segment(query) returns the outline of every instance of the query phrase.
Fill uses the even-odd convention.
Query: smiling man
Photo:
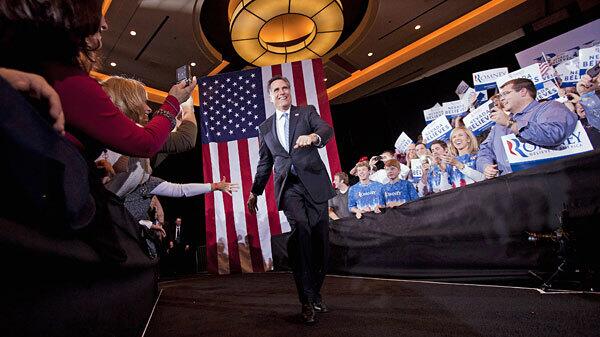
[[[292,105],[291,87],[288,79],[277,75],[268,81],[269,96],[277,112],[265,120],[259,127],[259,160],[254,181],[247,205],[252,215],[257,212],[257,195],[262,194],[273,169],[275,193],[278,209],[283,211],[289,222],[292,230],[288,244],[288,252],[300,301],[302,305],[302,321],[307,324],[315,324],[315,312],[328,312],[322,300],[320,290],[324,280],[329,252],[327,201],[335,195],[326,168],[319,155],[318,148],[323,147],[333,134],[332,128],[320,118],[314,106],[297,107]]]
[[[492,129],[485,141],[481,144],[476,164],[477,170],[484,173],[487,179],[506,174],[513,172],[512,171],[503,147],[501,137],[508,134],[515,134],[521,141],[547,148],[552,148],[561,144],[574,130],[577,120],[576,115],[568,110],[564,105],[556,101],[536,102],[536,87],[530,79],[518,78],[506,82],[500,89],[501,101],[507,114],[503,111],[496,107],[492,110],[490,117],[496,124]]]

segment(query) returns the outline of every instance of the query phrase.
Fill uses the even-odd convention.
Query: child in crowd
[[[383,184],[369,180],[369,176],[370,170],[369,163],[365,161],[361,161],[356,166],[356,171],[360,181],[356,184],[350,187],[348,194],[348,207],[350,212],[354,213],[357,219],[361,219],[363,213],[371,212],[380,213],[382,208],[385,207],[385,199],[383,193]]]
[[[400,179],[399,174],[400,176],[401,168],[400,163],[395,159],[391,159],[385,162],[385,168],[389,181],[388,183],[383,186],[383,190],[384,194],[386,207],[391,208],[399,206],[406,202],[418,199],[418,193],[412,184],[405,180]]]

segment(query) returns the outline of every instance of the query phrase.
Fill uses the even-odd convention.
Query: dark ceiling
[[[194,61],[197,65],[191,69],[196,76],[204,76],[220,64],[223,59],[230,63],[225,71],[239,70],[249,65],[235,54],[227,34],[227,0],[113,0],[107,14],[109,29],[104,35],[104,68],[100,71],[107,74],[124,74],[138,78],[151,87],[167,92],[174,80],[176,68]],[[362,1],[354,0],[343,0],[345,23],[343,36],[338,45],[323,59],[328,87],[348,77],[355,71],[363,69],[486,3],[484,0],[423,0],[419,1],[379,0]],[[332,103],[341,103],[386,90],[445,69],[523,36],[523,29],[535,29],[547,23],[551,24],[578,11],[585,11],[598,4],[597,0],[530,0],[496,17],[372,80],[334,99]],[[419,30],[414,30],[416,25],[422,26]],[[129,35],[132,30],[136,32],[135,36]],[[116,66],[109,66],[114,61]]]

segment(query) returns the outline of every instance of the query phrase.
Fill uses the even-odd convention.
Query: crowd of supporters
[[[358,177],[358,182],[348,187],[348,176],[342,172],[336,173],[334,183],[337,190],[337,196],[330,201],[330,218],[334,220],[354,215],[359,219],[367,212],[381,213],[382,209],[400,206],[404,203],[435,193],[464,186],[510,173],[512,170],[501,143],[501,137],[513,133],[522,142],[550,149],[560,146],[574,131],[577,121],[581,122],[594,148],[600,145],[600,125],[589,124],[587,116],[600,117],[600,76],[592,77],[586,74],[582,76],[576,87],[561,89],[561,100],[536,101],[536,88],[531,80],[520,78],[507,81],[490,100],[495,103],[490,113],[490,119],[496,123],[492,128],[477,138],[462,122],[461,117],[454,118],[451,123],[453,127],[448,140],[434,140],[428,146],[421,141],[408,145],[404,151],[385,151],[379,155],[360,158],[350,174]],[[411,169],[415,159],[421,164],[420,170]]]

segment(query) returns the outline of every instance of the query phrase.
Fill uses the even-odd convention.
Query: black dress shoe
[[[323,301],[313,302],[313,307],[316,313],[327,313],[330,311]]]
[[[303,323],[308,325],[312,325],[316,323],[316,317],[315,310],[312,303],[307,303],[302,305],[302,309],[301,316]]]

